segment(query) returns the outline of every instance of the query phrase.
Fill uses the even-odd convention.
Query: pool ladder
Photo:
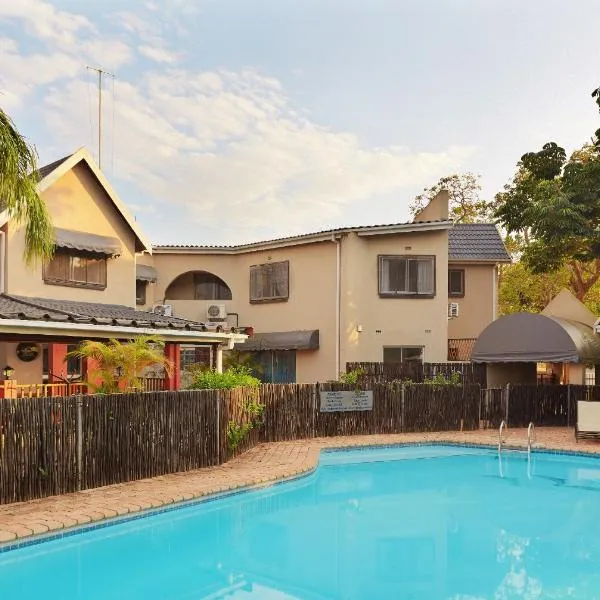
[[[504,442],[504,441],[502,437],[503,430],[507,428],[506,422],[503,419],[502,421],[499,428],[498,453],[500,454],[502,449],[502,446]]]
[[[530,455],[533,444],[536,442],[535,427],[533,421],[532,423],[531,421],[528,427],[528,452]]]

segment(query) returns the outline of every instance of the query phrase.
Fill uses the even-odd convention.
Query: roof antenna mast
[[[96,72],[98,75],[98,165],[101,170],[102,167],[102,80],[105,75],[114,79],[115,75],[98,67],[86,66],[86,69]]]

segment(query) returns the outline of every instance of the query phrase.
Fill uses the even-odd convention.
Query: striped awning
[[[119,256],[121,253],[121,242],[116,238],[89,233],[59,228],[55,228],[55,243],[57,248],[74,250],[107,256]]]

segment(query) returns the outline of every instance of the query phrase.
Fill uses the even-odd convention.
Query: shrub
[[[192,373],[192,381],[189,387],[191,389],[231,389],[239,387],[258,387],[261,383],[259,379],[253,376],[249,368],[243,366],[229,367],[225,372],[219,373],[213,369],[209,370],[199,370]]]
[[[339,382],[344,384],[351,385],[356,385],[359,383],[360,379],[366,372],[362,369],[358,368],[353,370],[352,370],[345,373],[341,373],[339,378]]]
[[[456,386],[461,385],[461,373],[457,371],[453,371],[448,377],[441,373],[436,374],[433,378],[426,378],[423,383],[428,385],[441,386],[445,386],[452,385]]]

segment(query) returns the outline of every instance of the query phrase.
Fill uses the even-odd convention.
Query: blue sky
[[[481,174],[484,196],[491,197],[511,178],[518,157],[552,139],[571,150],[585,142],[600,125],[600,117],[589,93],[600,84],[600,46],[596,43],[600,4],[595,0],[369,0],[105,0],[101,2],[66,0],[0,0],[0,104],[37,145],[42,163],[87,146],[96,153],[97,99],[94,81],[84,66],[92,63],[117,74],[115,85],[108,81],[105,88],[103,169],[153,241],[160,243],[235,243],[346,225],[396,222],[408,219],[408,203],[424,187],[453,172],[469,170]]]

